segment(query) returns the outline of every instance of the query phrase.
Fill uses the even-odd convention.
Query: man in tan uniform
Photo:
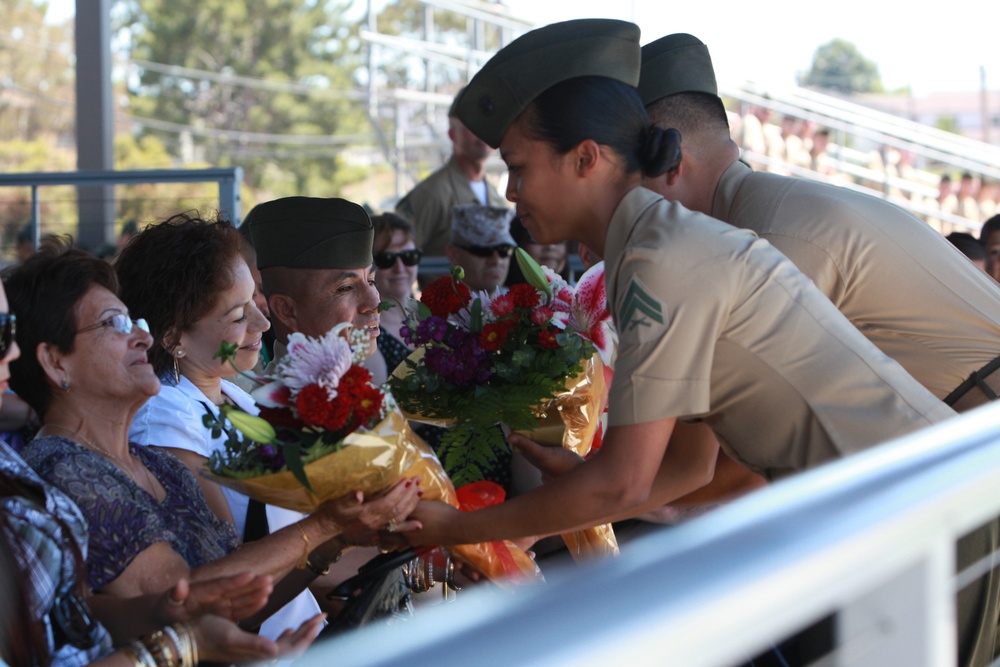
[[[1000,389],[1000,291],[995,282],[973,265],[936,231],[894,204],[853,191],[806,180],[755,172],[738,160],[740,151],[729,138],[724,107],[718,96],[714,72],[707,46],[691,35],[676,33],[643,46],[639,91],[654,123],[681,131],[683,155],[677,169],[644,185],[687,207],[756,233],[787,255],[867,338],[900,364],[935,395],[962,411],[995,399]],[[1000,591],[1000,578],[995,573],[983,579],[981,587],[968,587],[959,598],[961,664],[986,664],[991,658]],[[998,544],[998,526],[995,522],[959,541],[959,570],[993,551]]]
[[[691,34],[670,35],[643,47],[643,67],[638,89],[654,123],[681,131],[683,156],[677,170],[656,179],[647,180],[644,185],[692,209],[757,233],[789,257],[868,338],[935,394],[961,410],[983,404],[1000,393],[1000,373],[986,372],[1000,353],[1000,289],[940,235],[918,219],[889,202],[846,189],[807,180],[754,172],[739,161],[739,150],[729,138],[724,108],[718,94],[708,48]],[[957,391],[976,372],[993,388],[985,391],[970,381],[968,392]]]
[[[418,184],[398,202],[395,211],[412,222],[415,244],[429,256],[443,256],[450,237],[452,206],[474,204],[507,207],[507,202],[486,177],[486,163],[493,150],[469,131],[455,115],[453,105],[449,112],[449,127],[448,134],[453,146],[453,152],[447,163]]]

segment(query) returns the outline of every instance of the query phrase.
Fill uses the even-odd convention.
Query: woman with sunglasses
[[[310,516],[242,548],[234,525],[214,514],[194,474],[175,457],[158,448],[140,446],[129,440],[129,429],[138,410],[160,391],[161,382],[149,357],[154,341],[143,320],[135,320],[118,295],[118,284],[113,267],[81,251],[72,249],[35,255],[4,278],[13,308],[24,314],[17,338],[21,348],[34,351],[14,363],[13,388],[39,413],[44,426],[22,454],[39,476],[71,497],[82,512],[89,526],[87,576],[91,590],[121,597],[163,592],[184,577],[199,580],[247,571],[272,577],[277,583],[265,609],[245,624],[254,627],[306,587],[341,549],[339,538],[348,532],[364,532],[385,524],[396,505],[409,506],[405,492],[361,504],[354,496],[330,502]],[[234,235],[230,262],[215,257],[228,272],[222,283],[243,282],[250,274],[238,272],[239,240]],[[240,301],[252,310],[252,279]],[[175,413],[173,420],[181,426],[183,413]]]
[[[377,341],[378,351],[385,361],[387,372],[391,373],[413,350],[402,339],[400,331],[404,324],[407,310],[413,297],[413,288],[416,282],[422,251],[415,246],[411,223],[399,216],[389,212],[372,218],[374,229],[373,258],[376,269],[375,284],[382,299],[392,306],[380,314],[380,331]]]

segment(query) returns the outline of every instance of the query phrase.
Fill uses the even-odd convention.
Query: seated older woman
[[[162,655],[167,666],[185,667],[180,644],[190,642],[203,659],[229,662],[259,660],[304,649],[316,634],[322,621],[320,615],[276,643],[241,631],[230,619],[242,619],[264,606],[271,588],[270,578],[247,574],[194,584],[182,580],[165,593],[124,599],[103,596],[90,605],[86,583],[80,579],[87,547],[87,525],[78,508],[66,495],[41,480],[17,454],[0,441],[0,590],[6,597],[0,603],[5,613],[0,621],[0,661],[12,665],[78,665],[116,654],[111,643],[129,647],[118,651],[119,659],[133,660],[144,650]],[[0,286],[0,384],[6,385],[10,376],[9,364],[21,355],[15,339],[15,316],[9,310],[4,290]],[[225,619],[212,613],[225,613]]]
[[[212,513],[193,473],[173,456],[158,449],[130,444],[128,433],[133,417],[147,400],[158,393],[161,384],[146,356],[153,342],[143,320],[135,320],[117,295],[118,284],[111,266],[80,251],[40,253],[14,269],[4,280],[12,307],[23,316],[16,338],[22,350],[29,351],[13,364],[12,386],[42,418],[43,428],[22,453],[39,476],[68,495],[81,510],[89,526],[87,568],[88,583],[94,591],[125,597],[165,591],[182,578],[198,580],[247,572],[272,576],[279,584],[260,617],[267,616],[302,590],[341,549],[340,538],[347,533],[365,534],[391,520],[403,519],[416,503],[415,489],[400,486],[368,503],[352,495],[325,504],[317,512],[288,527],[237,550],[240,541],[233,525]]]

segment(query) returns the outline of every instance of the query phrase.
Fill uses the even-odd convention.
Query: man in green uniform
[[[297,332],[313,337],[323,336],[338,323],[349,322],[358,330],[368,333],[372,352],[378,332],[380,296],[375,287],[372,254],[373,226],[368,215],[361,206],[340,198],[287,197],[259,204],[251,210],[243,224],[248,225],[257,253],[257,262],[276,335],[274,360],[264,372],[270,372],[285,354],[288,335]]]
[[[689,34],[673,34],[643,46],[639,92],[654,123],[681,131],[683,155],[677,169],[643,184],[664,196],[738,227],[752,230],[791,259],[867,338],[900,364],[921,384],[959,410],[971,409],[997,397],[1000,386],[1000,290],[992,279],[973,265],[942,236],[914,216],[889,202],[836,186],[754,171],[739,161],[739,149],[732,141],[707,46]],[[959,595],[961,664],[988,664],[992,658],[1000,593],[1000,578],[995,571]],[[995,550],[1000,542],[996,521],[960,540],[958,550],[959,571]]]
[[[429,256],[443,256],[450,237],[452,206],[472,204],[506,207],[507,203],[486,177],[486,163],[493,150],[469,131],[455,115],[453,105],[449,112],[449,127],[448,134],[453,146],[453,152],[447,163],[418,184],[398,202],[395,211],[412,222],[415,244]]]

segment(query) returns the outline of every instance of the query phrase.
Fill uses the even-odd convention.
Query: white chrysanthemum
[[[318,339],[306,336],[300,333],[294,333],[289,336],[287,354],[278,364],[278,374],[283,384],[289,388],[293,397],[303,388],[311,384],[316,384],[325,389],[330,399],[335,399],[337,395],[336,389],[342,377],[350,367],[352,362],[352,352],[350,344],[343,336],[341,332],[348,324],[340,324]]]

